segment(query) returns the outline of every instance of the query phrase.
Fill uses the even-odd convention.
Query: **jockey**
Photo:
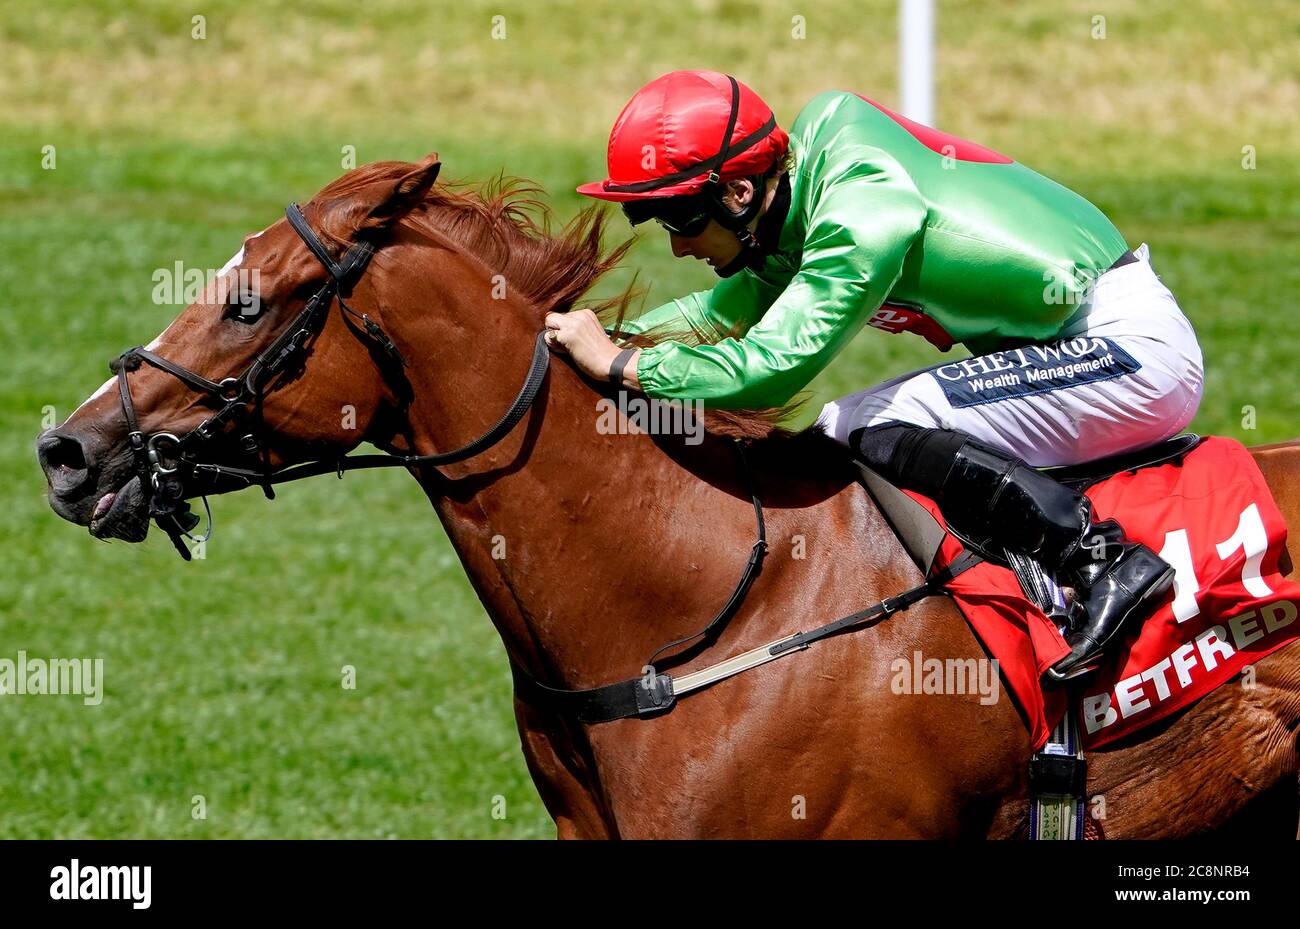
[[[853,92],[823,92],[802,108],[787,137],[762,99],[732,77],[711,71],[676,71],[650,82],[631,99],[614,124],[608,147],[609,179],[578,187],[579,193],[620,204],[633,225],[653,218],[668,232],[673,255],[707,261],[722,280],[711,289],[671,301],[624,327],[630,333],[663,326],[697,334],[700,345],[668,340],[637,350],[618,348],[592,313],[547,314],[548,342],[570,353],[580,370],[658,399],[694,400],[720,408],[769,408],[790,402],[865,325],[885,333],[913,332],[946,352],[958,341],[973,353],[828,403],[817,425],[886,479],[935,500],[953,531],[983,551],[1028,554],[1077,594],[1066,636],[1072,651],[1048,672],[1060,681],[1095,669],[1103,647],[1143,605],[1173,584],[1174,570],[1148,547],[1131,541],[1114,519],[1095,523],[1089,499],[1035,469],[1081,463],[1151,445],[1181,432],[1197,411],[1202,391],[1202,356],[1191,326],[1151,268],[1145,244],[1134,252],[1098,208],[1070,190],[987,148],[917,124]]]

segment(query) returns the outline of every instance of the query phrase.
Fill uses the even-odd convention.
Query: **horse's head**
[[[294,462],[342,455],[363,441],[385,414],[404,404],[400,357],[385,333],[372,278],[364,272],[373,247],[382,245],[392,226],[427,195],[440,167],[435,154],[418,164],[382,163],[354,171],[328,186],[304,208],[302,230],[283,220],[248,238],[217,279],[148,346],[124,354],[112,364],[114,375],[60,425],[45,432],[37,439],[38,458],[48,480],[50,505],[57,513],[101,538],[144,539],[152,515],[179,530],[194,527],[183,498],[256,482],[255,476]],[[339,294],[359,308],[350,312],[338,298]],[[201,465],[227,467],[225,474]]]

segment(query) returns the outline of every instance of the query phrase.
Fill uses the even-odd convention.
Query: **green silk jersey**
[[[664,325],[693,332],[702,344],[665,341],[641,351],[636,372],[645,393],[654,399],[697,399],[714,408],[760,408],[782,405],[804,388],[867,323],[886,331],[914,330],[945,350],[959,341],[977,355],[1009,345],[1051,339],[1078,310],[1090,282],[1110,267],[1128,247],[1109,219],[1083,197],[996,152],[910,121],[852,92],[825,92],[808,103],[791,126],[791,203],[774,252],[758,268],[747,268],[706,290],[670,302],[623,326],[633,333]]]

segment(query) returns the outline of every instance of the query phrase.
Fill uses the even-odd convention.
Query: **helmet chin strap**
[[[765,256],[756,238],[748,228],[744,228],[737,230],[732,230],[739,241],[741,247],[735,258],[721,267],[715,267],[715,273],[722,278],[730,277],[747,267],[756,267],[761,264]]]
[[[760,267],[770,250],[748,226],[761,211],[766,195],[766,178],[760,175],[749,178],[755,189],[755,195],[741,211],[735,212],[727,208],[718,194],[710,198],[714,218],[724,227],[735,235],[740,245],[740,250],[732,260],[721,267],[715,267],[715,273],[722,278],[729,278],[747,267]],[[769,209],[769,215],[776,222],[769,224],[766,217],[759,223],[758,231],[774,245],[787,211],[789,192],[787,175],[782,175]],[[764,196],[758,196],[758,191],[763,191]],[[769,225],[776,227],[765,229]]]
[[[740,243],[740,250],[734,259],[721,267],[715,267],[715,273],[722,278],[730,277],[746,267],[760,263],[764,257],[759,247],[758,241],[748,226],[761,211],[765,194],[765,178],[761,175],[748,178],[753,186],[755,194],[741,210],[734,211],[727,207],[722,198],[722,186],[718,184],[709,199],[712,214],[719,224],[733,233]]]

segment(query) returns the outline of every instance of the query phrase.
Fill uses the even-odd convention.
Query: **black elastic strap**
[[[730,112],[726,128],[718,146],[718,152],[710,167],[708,181],[713,184],[717,184],[721,182],[720,172],[727,159],[726,155],[739,113],[740,95],[738,83],[733,76],[727,75],[731,91]]]
[[[1031,757],[1029,765],[1029,786],[1032,795],[1056,795],[1078,797],[1086,797],[1087,767],[1087,760],[1073,754],[1067,755],[1051,754],[1039,752]]]
[[[663,177],[647,181],[624,184],[608,184],[603,189],[610,192],[625,193],[636,193],[652,191],[698,176],[706,170],[714,158],[710,158],[693,166]],[[722,163],[742,153],[773,132],[777,125],[774,113],[759,129],[738,141],[727,149]]]
[[[616,356],[611,364],[608,379],[612,384],[622,386],[624,371],[628,362],[635,353],[636,349],[623,349]]]

